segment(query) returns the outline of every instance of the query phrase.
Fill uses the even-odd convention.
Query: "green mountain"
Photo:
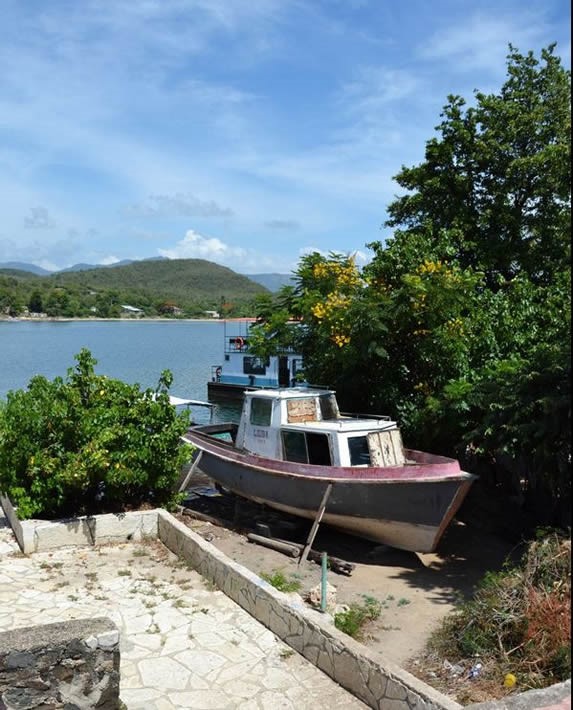
[[[63,271],[41,276],[14,269],[0,269],[0,312],[17,314],[30,305],[30,300],[34,294],[34,310],[40,309],[50,315],[77,316],[118,316],[122,305],[128,305],[142,310],[145,315],[200,315],[206,310],[218,311],[223,315],[252,315],[254,298],[259,294],[267,292],[266,288],[247,277],[214,263],[198,259],[143,260],[112,268],[100,267],[77,271]]]

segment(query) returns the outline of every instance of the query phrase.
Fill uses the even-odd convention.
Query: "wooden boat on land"
[[[183,439],[197,448],[193,465],[219,484],[237,494],[279,510],[316,521],[319,511],[324,522],[349,533],[402,549],[419,552],[433,552],[447,526],[459,508],[475,477],[461,470],[457,460],[403,448],[398,425],[388,417],[357,416],[340,414],[334,391],[308,388],[291,388],[245,392],[240,424],[215,424],[193,427]]]

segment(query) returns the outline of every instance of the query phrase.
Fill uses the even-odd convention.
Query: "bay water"
[[[171,371],[174,378],[170,393],[178,397],[207,400],[207,381],[211,378],[211,365],[222,364],[224,345],[224,321],[172,321],[168,320],[146,321],[133,320],[109,321],[0,321],[0,400],[5,399],[9,390],[26,388],[32,376],[39,374],[51,379],[57,376],[65,377],[68,369],[76,364],[74,357],[83,348],[89,349],[97,362],[95,373],[122,380],[130,384],[137,383],[144,387],[156,387],[161,372],[166,369]],[[237,405],[217,403],[213,413],[213,421],[237,420]],[[210,415],[204,408],[193,408],[193,417],[198,422],[208,421]]]

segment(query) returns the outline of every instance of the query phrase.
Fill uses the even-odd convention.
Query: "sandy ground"
[[[512,550],[513,545],[455,520],[447,530],[435,553],[419,554],[401,551],[337,532],[322,524],[312,548],[356,565],[350,575],[338,574],[329,569],[328,582],[336,588],[336,599],[339,604],[363,603],[365,595],[381,602],[382,612],[378,620],[369,624],[361,641],[402,667],[421,652],[430,634],[461,598],[469,596],[479,579],[489,570],[498,570]],[[281,571],[288,579],[300,582],[299,594],[303,597],[322,580],[320,563],[308,561],[299,565],[298,560],[247,540],[247,532],[258,532],[266,524],[274,537],[305,543],[310,524],[240,499],[238,507],[235,497],[225,494],[221,496],[199,495],[185,503],[189,509],[234,522],[228,528],[182,515],[181,520],[232,558],[257,574]],[[207,494],[215,491],[203,489]]]

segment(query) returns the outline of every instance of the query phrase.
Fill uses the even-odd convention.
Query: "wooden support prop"
[[[293,545],[270,538],[252,533],[248,533],[247,537],[249,541],[257,543],[264,546],[284,553],[292,557],[297,557],[300,553],[299,548]]]
[[[305,546],[299,559],[298,565],[305,562],[307,558],[325,510],[327,502],[333,487],[333,483],[329,483],[326,489],[312,526]]]
[[[187,488],[188,484],[191,479],[202,457],[203,452],[201,449],[192,464],[187,474],[179,487],[179,492],[183,492]]]

